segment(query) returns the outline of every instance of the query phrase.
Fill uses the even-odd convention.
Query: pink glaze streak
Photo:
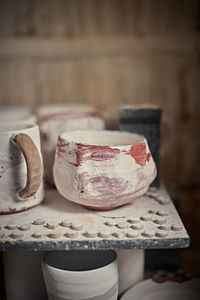
[[[90,145],[78,144],[77,157],[77,165],[80,166],[83,162],[87,160],[100,161],[104,161],[109,160],[115,158],[118,153],[119,155],[120,150],[118,149],[112,148],[108,146],[100,146]]]
[[[104,196],[108,196],[113,197],[113,196],[126,190],[128,186],[128,182],[121,179],[115,177],[111,178],[104,176],[99,176],[89,177],[87,172],[83,172],[82,174],[78,174],[77,177],[79,183],[78,187],[82,194],[83,193],[87,194],[88,191],[90,195],[90,193],[88,185],[92,183],[92,188],[96,190],[99,193]]]

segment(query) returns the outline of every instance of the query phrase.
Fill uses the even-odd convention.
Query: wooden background
[[[81,102],[91,104],[100,109],[116,115],[121,104],[153,103],[158,104],[163,108],[163,117],[169,123],[171,132],[169,149],[161,159],[162,173],[165,179],[173,182],[181,186],[198,186],[200,182],[200,141],[199,137],[200,123],[199,119],[200,105],[200,55],[200,41],[199,37],[200,23],[200,2],[196,0],[100,0],[0,0],[0,105],[24,104],[34,108],[39,104],[57,102]],[[164,125],[162,131],[163,145],[168,139],[168,131]]]
[[[192,247],[182,252],[182,267],[200,276],[200,240],[199,236],[200,220],[200,136],[200,1],[196,0],[44,0],[0,0],[0,105],[24,104],[33,109],[39,104],[57,102],[81,102],[91,104],[100,109],[107,112],[112,116],[116,116],[120,105],[125,104],[135,104],[152,103],[160,105],[163,110],[163,118],[169,125],[171,134],[166,130],[166,126],[162,126],[162,151],[166,142],[170,141],[168,151],[162,155],[161,160],[162,175],[165,181],[169,181],[181,188],[181,215],[192,239]]]

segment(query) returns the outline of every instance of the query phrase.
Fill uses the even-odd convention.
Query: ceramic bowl
[[[105,130],[107,131],[80,131],[66,132],[60,135],[57,143],[55,160],[54,165],[54,181],[59,193],[67,199],[96,210],[109,210],[123,205],[144,194],[147,190],[150,184],[154,179],[156,175],[156,167],[151,154],[146,140],[143,136],[135,134],[123,132]]]

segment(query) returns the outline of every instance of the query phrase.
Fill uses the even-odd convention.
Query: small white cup
[[[42,266],[44,278],[47,289],[49,300],[103,300],[117,300],[118,292],[118,275],[117,256],[114,251],[96,251],[56,251],[48,252],[44,257]]]

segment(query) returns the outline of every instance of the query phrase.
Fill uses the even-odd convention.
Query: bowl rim
[[[81,147],[98,147],[99,149],[106,150],[106,147],[111,148],[116,148],[120,149],[126,147],[130,147],[134,145],[138,145],[144,143],[148,145],[146,138],[142,135],[135,133],[126,132],[122,131],[114,130],[116,131],[108,130],[75,130],[73,131],[65,132],[61,133],[58,137],[58,143],[62,143],[62,141],[66,141],[66,142],[71,144],[72,143],[76,144]],[[108,138],[110,138],[110,142],[95,142],[95,139],[98,139],[99,137]],[[122,142],[112,144],[111,141],[112,137],[114,142],[115,141],[120,141],[124,140],[123,144]],[[92,138],[90,137],[94,138],[94,142],[87,142],[88,138]],[[131,140],[133,141],[135,142],[131,142]]]

